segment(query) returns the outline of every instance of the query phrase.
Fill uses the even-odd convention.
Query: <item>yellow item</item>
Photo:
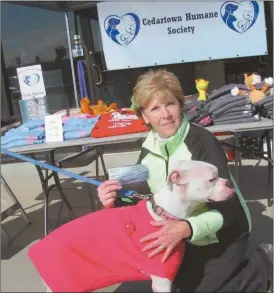
[[[208,88],[209,82],[208,80],[201,79],[197,79],[195,80],[196,86],[196,88],[199,93],[199,96],[197,100],[200,101],[205,101],[207,100],[206,93]]]

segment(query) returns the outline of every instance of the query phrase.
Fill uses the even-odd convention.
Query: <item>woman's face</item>
[[[142,114],[145,123],[150,123],[151,127],[158,133],[161,138],[167,138],[175,135],[181,124],[181,107],[178,100],[174,98],[166,99],[160,99],[157,97],[154,98],[152,97],[148,105],[143,109]]]

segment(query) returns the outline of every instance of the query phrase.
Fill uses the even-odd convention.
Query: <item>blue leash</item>
[[[103,183],[99,181],[94,179],[88,178],[85,177],[67,170],[61,169],[43,162],[38,161],[29,157],[13,152],[9,151],[6,149],[1,148],[1,153],[16,158],[20,160],[25,161],[40,167],[62,174],[69,177],[77,179],[92,185],[99,186]],[[124,196],[129,198],[133,198],[136,194],[136,192],[135,191],[127,190],[120,190],[119,193],[120,193]]]
[[[85,73],[84,69],[85,61],[81,60],[80,59],[77,63],[77,68],[79,81],[80,95],[81,98],[88,97],[87,85],[86,84]]]

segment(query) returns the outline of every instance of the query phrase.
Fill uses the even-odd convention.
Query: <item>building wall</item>
[[[9,84],[6,84],[6,89],[10,92],[14,114],[20,116],[19,104],[20,92],[16,71],[17,67],[37,64],[41,64],[44,77],[49,107],[51,113],[70,107],[75,107],[75,99],[73,91],[72,72],[68,54],[68,42],[66,32],[64,13],[39,8],[27,7],[17,4],[13,4],[2,2],[1,9],[2,46],[5,64],[5,68],[2,68],[8,76]],[[196,93],[195,79],[202,78],[209,80],[209,90],[217,88],[227,83],[238,82],[243,83],[243,73],[258,72],[265,78],[266,72],[273,72],[273,64],[268,62],[265,56],[259,57],[241,58],[222,60],[177,64],[162,66],[175,73],[181,82],[185,95]],[[103,83],[99,88],[100,95],[93,98],[97,99],[101,98],[105,101],[115,101],[121,106],[129,106],[133,88],[139,75],[150,68],[136,68],[102,73]],[[94,8],[91,14],[96,16],[89,20],[92,31],[92,37],[95,49],[96,62],[104,71],[104,56],[98,22]],[[69,12],[70,35],[72,40],[74,34],[81,33],[80,19],[82,11],[75,14]],[[268,17],[273,19],[272,13],[266,11]],[[74,58],[75,69],[78,59]],[[86,9],[83,13],[88,14],[90,10]],[[273,43],[273,35],[268,41]],[[6,104],[1,104],[5,112]],[[75,72],[77,85],[78,81],[77,72]],[[271,8],[273,13],[273,2]],[[273,51],[268,53],[273,55]]]

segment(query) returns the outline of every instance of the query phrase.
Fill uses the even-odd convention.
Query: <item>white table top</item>
[[[61,142],[53,143],[47,143],[31,145],[28,145],[20,147],[10,148],[9,151],[20,153],[35,153],[48,151],[56,149],[77,146],[93,146],[131,142],[146,138],[149,132],[139,133],[100,138],[95,138],[89,137],[77,139],[69,140]],[[261,118],[261,121],[255,122],[232,124],[215,125],[204,128],[213,133],[220,132],[234,132],[255,131],[262,130],[273,129],[273,120],[265,118]]]

